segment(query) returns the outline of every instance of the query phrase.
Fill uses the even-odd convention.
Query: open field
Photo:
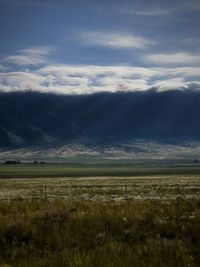
[[[98,200],[102,201],[132,199],[174,199],[178,197],[189,198],[198,198],[200,194],[200,163],[157,161],[141,162],[123,161],[89,161],[85,161],[76,161],[61,163],[32,164],[28,163],[24,164],[12,165],[1,164],[0,169],[0,200],[7,200],[19,198],[46,198],[51,199],[60,198],[78,200],[82,199],[91,200]]]
[[[107,267],[200,267],[200,175],[199,164],[189,163],[154,163],[144,164],[125,162],[120,165],[111,163],[107,164],[101,163],[88,165],[84,163],[46,164],[42,165],[24,164],[8,166],[2,164],[0,170],[0,267],[92,267],[96,266]]]
[[[72,160],[69,160],[61,163],[59,162],[56,163],[48,162],[44,164],[34,164],[29,162],[27,163],[8,165],[4,164],[0,164],[0,178],[28,178],[71,177],[86,177],[107,176],[128,177],[132,176],[171,175],[196,175],[200,174],[200,163],[197,163],[185,161],[180,161],[176,160],[172,161],[160,160],[137,161],[129,160],[107,160],[103,159],[99,160],[85,159],[76,159]]]
[[[198,199],[200,195],[200,175],[158,175],[156,176],[146,176],[124,177],[94,177],[72,178],[39,178],[27,179],[23,178],[13,179],[0,179],[0,200],[23,199],[33,199],[47,199],[52,200],[58,198],[63,198],[69,200],[86,200],[107,201],[114,200],[112,201],[127,200],[161,199],[164,200],[176,199],[178,196],[187,199]]]

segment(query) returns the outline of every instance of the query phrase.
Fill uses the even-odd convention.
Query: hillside
[[[0,93],[0,147],[7,147],[11,148],[31,146],[67,144],[75,142],[82,143],[99,144],[122,143],[129,143],[129,140],[139,139],[147,139],[162,142],[176,143],[182,141],[198,141],[200,138],[200,91],[175,91],[157,92],[153,90],[146,92],[120,93],[103,93],[87,95],[66,95],[44,94],[32,92],[26,93]]]

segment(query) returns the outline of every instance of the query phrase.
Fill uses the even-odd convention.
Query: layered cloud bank
[[[86,94],[100,92],[135,91],[142,91],[155,88],[159,91],[174,89],[200,88],[200,82],[196,80],[200,77],[200,68],[196,67],[172,68],[145,68],[125,66],[110,66],[72,65],[46,65],[46,66],[32,70],[8,71],[0,73],[0,92],[29,91],[46,92],[68,94]]]
[[[167,1],[147,0],[84,1],[42,0],[0,0],[0,26],[2,24],[0,50],[0,92],[31,91],[67,94],[89,94],[99,92],[123,92],[146,91],[153,88],[158,91],[175,90],[198,90],[200,85],[200,39],[199,35],[200,19],[199,13],[200,7],[200,0],[171,0]]]
[[[126,65],[77,65],[61,64],[53,62],[50,58],[53,49],[48,47],[34,47],[17,51],[15,54],[4,57],[0,60],[0,92],[27,91],[34,91],[47,93],[72,94],[87,94],[101,92],[114,92],[145,91],[153,88],[158,91],[177,89],[183,90],[188,89],[200,89],[200,67],[198,63],[199,58],[194,55],[186,53],[178,53],[169,55],[165,54],[149,55],[143,56],[143,60],[147,63],[154,62],[155,66],[141,67]],[[99,37],[101,40],[98,45],[114,45],[108,37],[104,35],[104,39]],[[131,40],[126,39],[119,39],[119,42],[122,47],[131,45]],[[134,39],[140,43],[145,40],[139,39]],[[132,46],[136,44],[132,41]],[[181,67],[177,65],[182,64]]]

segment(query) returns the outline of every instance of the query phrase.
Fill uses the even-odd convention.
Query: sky
[[[0,92],[31,91],[72,94],[86,94],[99,92],[138,91],[145,91],[153,88],[158,91],[173,90],[200,90],[200,0],[100,0],[0,0]]]

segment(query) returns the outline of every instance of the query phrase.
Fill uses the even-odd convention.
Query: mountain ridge
[[[145,139],[150,139],[161,142],[197,141],[200,139],[200,91],[196,90],[187,91],[175,90],[163,92],[157,92],[153,89],[145,92],[109,93],[102,93],[86,95],[60,95],[43,93],[29,92],[0,93],[0,147],[22,147],[47,144],[52,145],[62,143],[71,143],[77,140],[89,140],[93,143],[118,143],[140,138]]]

